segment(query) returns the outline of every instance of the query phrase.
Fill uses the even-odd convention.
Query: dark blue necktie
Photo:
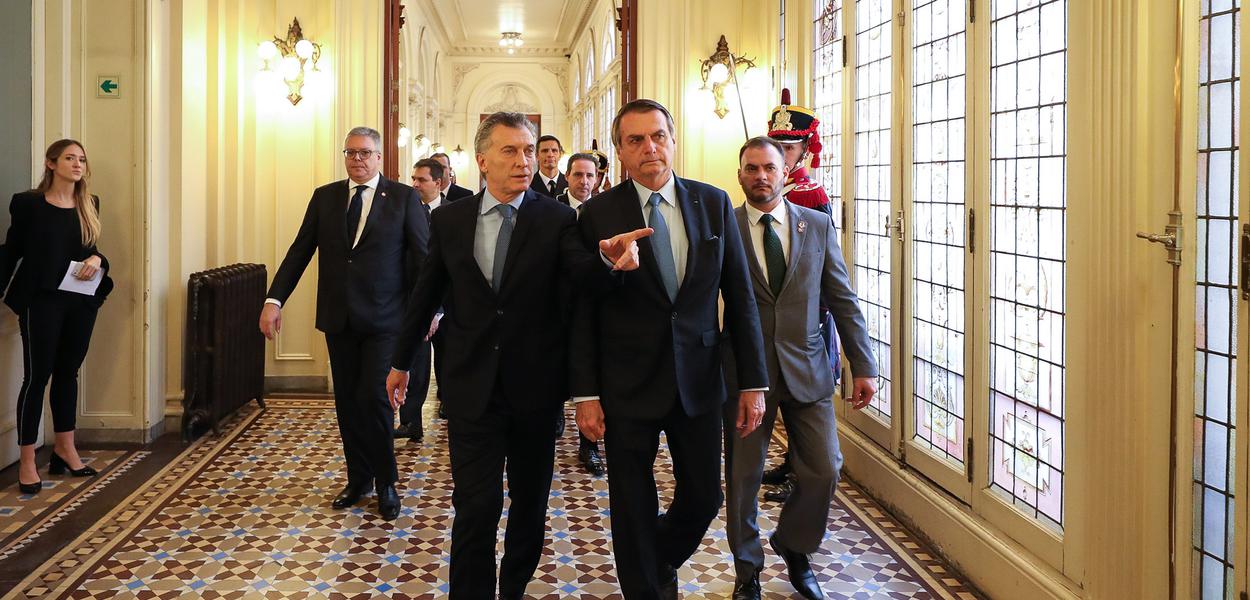
[[[356,233],[358,228],[361,217],[363,204],[363,191],[369,187],[363,184],[355,187],[355,192],[350,201],[346,216],[346,225],[347,241],[349,248],[353,248],[355,244]]]
[[[671,301],[675,300],[679,286],[675,266],[675,261],[671,245],[669,227],[659,208],[659,204],[663,201],[663,197],[658,193],[652,193],[648,200],[650,205],[649,225],[654,231],[651,238],[653,252],[664,287]]]

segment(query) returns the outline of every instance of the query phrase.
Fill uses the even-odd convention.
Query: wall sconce
[[[434,142],[431,146],[431,155],[436,154],[446,154],[445,147],[439,142]]]
[[[468,163],[468,156],[464,149],[458,144],[456,148],[450,153],[450,160],[451,166],[455,169],[464,169]]]
[[[427,137],[422,134],[418,134],[412,139],[414,156],[427,156],[431,146],[430,141]]]
[[[711,89],[715,100],[714,113],[722,119],[728,114],[729,109],[724,100],[724,91],[727,86],[731,82],[737,85],[739,67],[745,72],[756,66],[753,59],[736,56],[730,52],[725,36],[721,35],[718,42],[716,51],[708,58],[701,61],[701,76],[704,84],[702,89]],[[741,111],[741,96],[739,92],[739,102]],[[745,115],[743,115],[744,123],[745,130]]]
[[[287,87],[287,98],[293,105],[297,105],[303,97],[302,93],[306,76],[318,71],[317,64],[321,55],[321,45],[304,38],[297,17],[288,28],[286,39],[275,38],[259,43],[258,54],[262,62],[260,70],[262,74],[279,74]]]
[[[402,123],[400,123],[397,134],[397,145],[401,148],[406,147],[411,139],[411,131]]]

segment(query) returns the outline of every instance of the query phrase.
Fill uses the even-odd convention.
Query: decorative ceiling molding
[[[502,112],[518,112],[528,114],[533,114],[542,112],[539,108],[520,99],[520,89],[517,85],[511,84],[501,87],[498,101],[483,108],[483,112],[487,113]]]
[[[562,58],[568,53],[564,47],[548,47],[524,46],[518,49],[512,54],[508,54],[505,48],[494,46],[458,46],[451,49],[450,56],[482,57],[525,58]]]
[[[464,78],[467,74],[480,66],[480,63],[458,63],[453,65],[453,73],[454,71],[452,90],[454,98],[458,95]]]

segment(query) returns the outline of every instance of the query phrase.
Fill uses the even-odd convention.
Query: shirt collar
[[[785,225],[787,216],[786,201],[782,200],[769,213],[776,222],[780,225]],[[764,212],[756,208],[751,203],[747,202],[743,204],[747,213],[749,223],[753,225],[759,223]]]
[[[483,189],[483,199],[481,203],[480,214],[484,215],[490,211],[496,206],[504,203],[495,198],[488,190]],[[506,203],[518,211],[524,199],[525,194],[524,190],[514,198]]]
[[[380,182],[381,175],[379,173],[363,184],[369,188],[369,189],[376,190]],[[349,178],[348,180],[349,190],[354,191],[359,184]]]
[[[676,192],[675,183],[676,177],[675,173],[671,173],[668,180],[659,190],[652,190],[643,185],[636,180],[631,180],[638,196],[641,206],[645,209],[652,193],[659,193],[666,204],[676,207]]]
[[[559,172],[556,177],[550,178],[540,171],[537,172],[542,182],[544,187],[549,187],[549,183],[554,182],[558,183]]]

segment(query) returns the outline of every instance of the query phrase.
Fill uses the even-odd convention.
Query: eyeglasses
[[[342,152],[344,156],[349,159],[363,160],[367,159],[377,152],[376,150],[362,150],[344,149]]]

